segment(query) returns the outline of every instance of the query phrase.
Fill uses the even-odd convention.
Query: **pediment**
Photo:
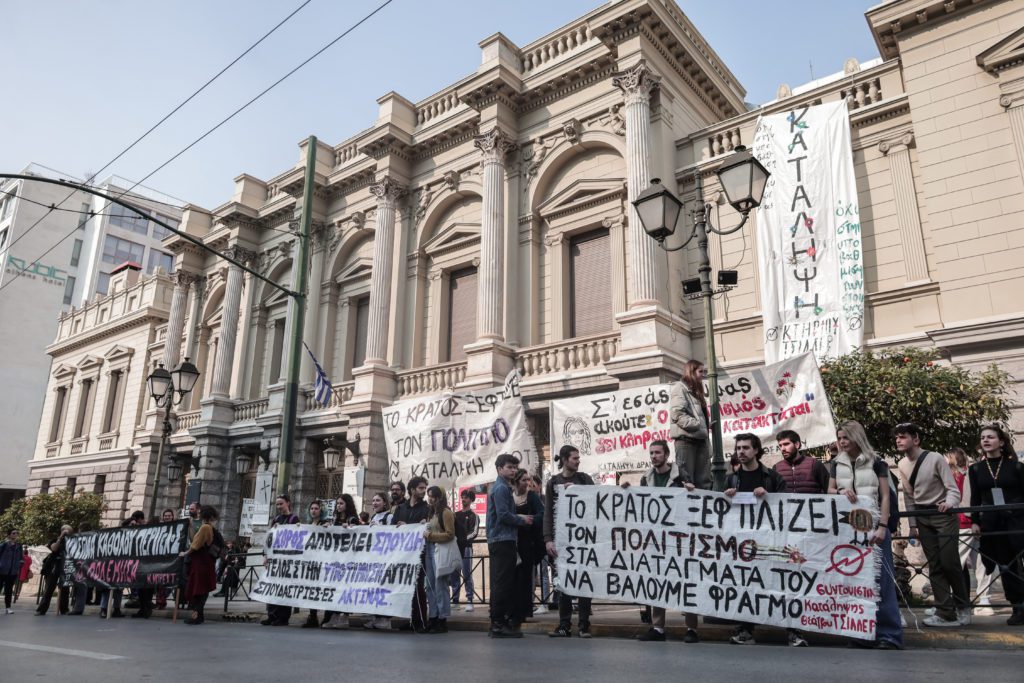
[[[288,295],[275,288],[272,293],[264,300],[263,305],[267,309],[286,305],[288,301]],[[223,309],[222,307],[204,323],[210,325],[219,324]]]
[[[127,360],[131,358],[135,351],[134,349],[120,345],[116,345],[104,354],[104,359],[108,362],[115,362]]]
[[[372,258],[366,256],[362,256],[357,258],[345,266],[334,280],[339,284],[369,277],[372,272]]]
[[[428,256],[469,245],[479,240],[481,228],[480,224],[460,222],[455,222],[446,225],[429,239],[424,246],[424,251]]]
[[[543,202],[538,207],[538,211],[542,217],[546,218],[553,215],[574,211],[614,197],[620,196],[624,191],[623,180],[615,178],[605,179],[578,179]]]
[[[78,370],[76,367],[61,363],[52,371],[52,376],[60,380],[69,378],[74,376]]]
[[[1021,28],[996,43],[978,55],[976,59],[979,66],[988,72],[994,73],[1024,62],[1024,28]]]
[[[104,360],[102,357],[87,355],[79,361],[76,365],[79,370],[84,372],[102,366]]]

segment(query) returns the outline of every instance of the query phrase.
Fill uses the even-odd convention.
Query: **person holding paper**
[[[703,363],[695,360],[689,360],[684,367],[680,381],[673,383],[670,388],[669,399],[671,427],[670,432],[675,448],[675,459],[679,466],[685,468],[697,488],[707,490],[713,489],[710,462],[709,435],[710,430],[707,403],[703,382],[707,374]]]
[[[291,501],[288,494],[282,493],[276,497],[275,502],[276,515],[269,526],[270,531],[280,525],[288,525],[301,523],[298,516],[291,512]],[[267,604],[267,617],[259,623],[265,626],[287,626],[293,609],[290,606]]]
[[[649,447],[649,454],[652,466],[641,479],[640,486],[683,488],[691,491],[696,488],[690,477],[685,464],[677,457],[673,464],[668,461],[668,443],[663,440],[654,440]],[[666,640],[665,629],[666,609],[659,607],[650,607],[652,627],[645,633],[637,636],[637,640],[645,642],[662,642]],[[698,618],[696,614],[687,613],[685,617],[687,630],[683,641],[687,643],[696,643],[700,640],[697,632]]]
[[[426,478],[416,475],[409,480],[407,490],[410,498],[394,507],[393,523],[398,526],[406,524],[417,524],[426,522],[430,508],[425,499],[428,486]],[[416,589],[413,604],[412,618],[409,623],[402,626],[400,630],[413,630],[418,633],[424,633],[427,629],[427,613],[428,609],[425,586],[425,556],[421,556],[421,569],[418,575]]]
[[[554,537],[554,512],[560,493],[574,485],[594,485],[594,481],[588,474],[579,472],[580,460],[580,451],[572,444],[564,444],[555,457],[555,462],[561,465],[561,470],[549,479],[545,488],[543,532],[546,552],[550,558],[556,559],[557,553]],[[549,633],[549,637],[571,637],[571,622],[573,610],[573,596],[558,591],[558,601],[559,623],[556,629]],[[592,598],[577,597],[579,608],[579,637],[589,637]]]
[[[762,464],[761,461],[764,451],[760,437],[751,433],[736,434],[734,450],[741,464],[737,471],[728,475],[724,495],[734,499],[734,503],[738,504],[742,495],[747,494],[759,499],[767,493],[785,492],[787,488],[786,481],[777,471]],[[740,623],[730,639],[731,644],[751,645],[756,643],[754,636],[754,624]]]
[[[992,576],[998,568],[1006,598],[1012,604],[1012,614],[1006,624],[1013,626],[1024,626],[1024,566],[1020,555],[1024,550],[1024,511],[1020,510],[971,513],[972,531],[976,534],[987,533],[980,538],[980,549],[982,560]],[[980,445],[985,457],[971,466],[968,471],[971,495],[971,507],[1024,503],[1024,466],[1015,455],[1010,438],[1004,430],[995,424],[981,429]]]
[[[890,502],[894,494],[887,465],[875,452],[868,439],[863,426],[857,421],[849,421],[842,424],[837,431],[838,454],[832,461],[828,493],[845,495],[850,502],[856,503],[859,497],[867,497],[876,501],[879,509],[879,516],[874,532],[866,539],[882,549],[882,567],[879,581],[880,587],[876,617],[876,639],[865,644],[869,647],[876,647],[884,650],[903,649],[903,630],[895,580],[890,521],[894,521]]]

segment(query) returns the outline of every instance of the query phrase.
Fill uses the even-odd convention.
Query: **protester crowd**
[[[893,558],[893,535],[899,533],[901,516],[906,519],[911,545],[919,542],[927,561],[927,572],[934,603],[923,623],[936,629],[969,625],[973,614],[992,614],[988,592],[997,577],[1013,610],[1007,625],[1024,625],[1024,510],[972,511],[968,514],[949,514],[949,509],[1024,504],[1024,468],[1006,431],[994,425],[981,429],[974,462],[962,448],[943,455],[925,449],[922,429],[906,422],[893,429],[894,444],[901,456],[895,467],[877,454],[860,422],[841,423],[826,463],[804,452],[799,433],[787,429],[774,434],[782,457],[772,468],[761,462],[766,450],[757,434],[735,434],[735,452],[725,486],[725,496],[786,492],[846,496],[852,503],[865,496],[877,501],[879,515],[866,541],[882,551],[875,640],[855,642],[862,647],[902,650],[904,626]],[[487,493],[486,542],[489,559],[489,637],[521,638],[521,624],[548,609],[558,609],[558,622],[550,637],[572,637],[572,614],[577,614],[576,635],[591,638],[592,600],[549,591],[557,554],[555,510],[559,495],[571,486],[594,484],[592,477],[580,471],[580,452],[567,444],[553,456],[558,470],[546,481],[522,468],[514,455],[500,454],[495,461],[497,477]],[[303,523],[321,526],[398,525],[423,524],[424,546],[409,620],[376,616],[363,620],[366,629],[446,634],[453,603],[472,613],[477,596],[473,578],[474,543],[480,536],[480,520],[472,508],[477,495],[472,488],[459,492],[460,510],[453,513],[446,490],[418,476],[405,483],[396,481],[370,499],[371,512],[361,513],[348,493],[336,499],[333,516],[325,517],[323,501],[312,500],[301,519],[287,494],[278,495],[270,527]],[[709,490],[712,486],[708,413],[701,363],[692,360],[671,392],[671,444],[661,439],[649,443],[650,467],[640,480],[640,486]],[[202,624],[208,595],[233,597],[246,564],[246,546],[225,541],[217,527],[218,512],[194,502],[189,509],[190,524],[181,592],[190,612],[185,624]],[[41,566],[42,590],[35,614],[45,615],[56,591],[60,614],[82,615],[85,605],[99,602],[102,616],[121,617],[122,590],[92,590],[76,582],[67,587],[61,581],[69,527],[64,525]],[[21,584],[31,577],[31,559],[14,529],[0,545],[0,583],[9,615]],[[128,604],[139,606],[134,616],[147,619],[155,608],[165,607],[173,589],[133,590]],[[642,609],[642,619],[651,626],[637,639],[648,642],[665,642],[666,609],[654,606]],[[348,629],[349,614],[309,610],[303,628]],[[287,625],[296,609],[269,604],[263,626]],[[737,624],[730,642],[743,645],[756,643],[754,624]],[[685,643],[700,642],[697,614],[685,614]],[[789,646],[807,647],[805,633],[789,629]],[[123,526],[145,525],[145,515],[136,511]],[[174,510],[167,509],[156,522],[174,521]],[[972,575],[976,584],[976,607],[971,600]],[[905,514],[899,516],[901,490]],[[542,601],[534,605],[538,587]]]

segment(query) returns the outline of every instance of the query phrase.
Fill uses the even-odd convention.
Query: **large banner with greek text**
[[[551,453],[556,454],[563,444],[571,444],[580,451],[580,470],[595,477],[595,481],[607,474],[610,483],[614,483],[614,472],[645,470],[650,467],[648,448],[651,441],[659,439],[670,441],[669,385],[665,384],[550,401]],[[557,468],[552,460],[552,467]]]
[[[251,594],[253,599],[266,603],[309,609],[319,609],[410,618],[424,542],[422,524],[401,526],[323,527],[308,525],[289,525],[276,527],[267,532],[265,568]]]
[[[781,457],[774,435],[784,429],[795,430],[801,437],[803,447],[812,448],[835,442],[835,425],[831,408],[814,355],[808,352],[792,358],[745,372],[721,373],[719,379],[720,409],[725,458],[730,458],[734,450],[735,436],[739,433],[753,433],[760,437],[766,452],[764,460],[769,465]]]
[[[503,386],[485,390],[462,392],[448,392],[400,402],[382,410],[391,479],[406,481],[414,476],[423,476],[433,485],[445,486],[448,490],[493,482],[496,476],[494,461],[502,453],[511,453],[521,460],[520,466],[527,469],[537,466],[538,456],[533,439],[526,426],[524,409],[520,393],[520,376],[514,371],[507,376]]]
[[[851,503],[843,496],[795,494],[767,494],[759,499],[750,494],[738,494],[733,498],[713,492],[644,487],[573,486],[558,497],[556,513],[557,587],[567,594],[630,603],[638,603],[744,622],[774,625],[873,640],[881,556],[875,546],[865,544],[878,514],[873,498]]]
[[[805,107],[759,118],[754,140],[754,154],[771,174],[757,216],[757,237],[766,363],[773,363],[811,350],[819,360],[845,354],[862,344],[864,309],[864,280],[858,198],[852,160],[849,117],[845,101]]]
[[[177,585],[182,566],[182,559],[179,554],[187,549],[188,520],[178,520],[173,522],[135,527],[124,527],[72,534],[66,538],[66,551],[63,572],[65,581],[74,581],[101,588],[142,588]]]

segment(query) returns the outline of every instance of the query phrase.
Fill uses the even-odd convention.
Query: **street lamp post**
[[[746,223],[750,212],[760,204],[770,174],[745,147],[737,147],[735,153],[725,160],[716,173],[728,201],[743,216],[738,226],[727,230],[720,230],[710,223],[711,205],[704,202],[702,177],[699,167],[694,172],[696,195],[693,210],[693,230],[682,244],[670,247],[665,242],[674,233],[684,204],[657,179],[653,179],[650,186],[640,194],[633,203],[645,232],[667,251],[676,251],[684,248],[696,237],[699,254],[699,291],[693,281],[684,282],[684,290],[690,298],[702,298],[705,324],[705,360],[709,390],[710,428],[712,443],[712,468],[715,490],[724,491],[727,467],[724,458],[721,432],[717,358],[715,349],[712,296],[732,289],[731,285],[716,289],[711,286],[711,265],[708,251],[709,233],[728,235],[740,230]]]
[[[147,379],[150,393],[156,404],[158,409],[163,408],[164,412],[161,438],[153,477],[149,510],[149,518],[153,519],[156,515],[157,500],[159,489],[163,456],[171,431],[171,408],[180,404],[186,395],[192,391],[200,373],[194,364],[186,357],[173,372],[168,372],[160,362]],[[177,465],[177,477],[181,476],[181,466]],[[173,477],[173,473],[169,467],[168,475]]]

